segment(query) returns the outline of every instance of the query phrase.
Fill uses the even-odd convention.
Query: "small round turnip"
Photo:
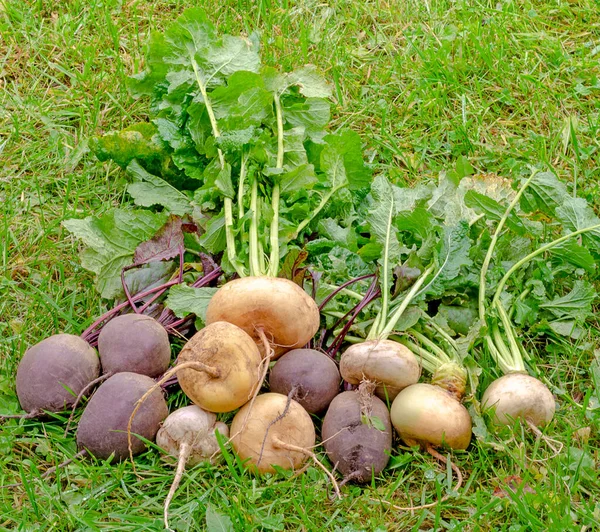
[[[553,418],[555,411],[555,402],[552,393],[541,381],[529,375],[521,373],[510,373],[496,380],[486,389],[481,402],[483,409],[491,411],[495,423],[503,425],[512,424],[516,419],[521,418],[532,423],[538,427],[548,424]]]
[[[391,409],[391,421],[403,441],[410,446],[418,445],[426,448],[430,446],[445,446],[455,449],[467,449],[471,439],[471,418],[465,407],[458,401],[454,395],[439,386],[417,382],[401,391],[394,400]]]
[[[374,382],[377,386],[375,392],[380,398],[393,400],[401,390],[412,384],[417,383],[420,376],[421,369],[417,359],[410,349],[400,343],[385,339],[371,340],[350,346],[343,354],[340,361],[340,372],[343,379],[351,384],[358,384],[364,380]]]
[[[346,479],[358,482],[366,482],[382,471],[388,463],[392,445],[392,430],[389,413],[385,404],[378,397],[362,391],[345,391],[333,399],[324,418],[322,429],[322,437],[325,449],[330,459]]]
[[[269,378],[270,390],[287,396],[296,387],[296,392],[293,398],[311,414],[319,413],[325,410],[333,399],[339,393],[341,378],[336,363],[328,356],[318,351],[311,349],[297,349],[288,352],[279,359],[271,370]]]
[[[183,475],[186,464],[192,466],[202,462],[214,463],[220,450],[216,435],[217,430],[225,439],[229,436],[229,430],[226,424],[216,421],[216,414],[205,411],[194,404],[174,411],[166,419],[156,435],[156,443],[170,455],[178,458],[177,469],[174,479],[164,505],[164,518],[165,528],[169,530],[168,519],[168,509]]]
[[[219,321],[225,321],[236,325],[252,336],[264,356],[270,355],[265,350],[261,332],[265,335],[272,347],[271,359],[275,359],[291,349],[303,347],[317,332],[320,321],[319,309],[314,300],[295,283],[287,279],[271,277],[246,277],[233,280],[222,286],[211,299],[206,312],[206,323],[210,324]]]
[[[79,448],[84,448],[97,458],[106,459],[113,455],[113,460],[121,460],[129,455],[128,424],[139,399],[155,386],[155,382],[147,376],[129,372],[122,372],[114,375],[101,384],[88,403],[80,419],[77,434],[77,441]],[[132,455],[138,454],[144,451],[146,447],[145,443],[134,435],[138,434],[149,441],[153,441],[161,423],[168,416],[168,408],[162,392],[159,388],[152,391],[140,407],[131,427],[132,436]]]
[[[260,369],[262,358],[258,349],[252,338],[240,328],[228,322],[214,322],[195,334],[185,345],[178,358],[178,365],[171,371],[176,371],[179,384],[186,395],[200,408],[213,412],[230,412],[240,407],[249,401],[260,383]],[[192,365],[195,363],[205,369],[187,367],[177,370],[178,366]]]
[[[134,372],[154,378],[164,373],[169,366],[171,353],[168,334],[163,326],[152,317],[145,315],[132,313],[118,316],[110,320],[102,329],[98,338],[98,349],[104,373]]]
[[[296,469],[304,463],[309,455],[306,451],[314,446],[316,437],[313,423],[309,414],[296,401],[283,395],[275,393],[267,393],[258,396],[251,408],[249,404],[240,409],[231,423],[232,445],[235,451],[242,460],[248,460],[246,466],[258,473],[275,472],[274,465],[286,469]]]
[[[17,369],[16,384],[17,395],[22,408],[30,413],[46,411],[53,412],[63,411],[73,405],[79,393],[100,375],[100,361],[96,352],[86,341],[77,336],[69,334],[57,334],[43,340],[26,351]]]

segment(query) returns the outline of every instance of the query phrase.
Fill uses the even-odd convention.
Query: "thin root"
[[[545,435],[534,423],[527,419],[526,421],[529,427],[536,436],[538,438],[545,442],[547,446],[551,449],[554,454],[548,458],[540,459],[532,459],[532,461],[538,463],[545,462],[559,455],[564,447],[563,443],[557,440],[551,438]],[[558,448],[551,444],[553,443],[558,444]]]
[[[168,512],[170,504],[181,481],[185,468],[186,464],[191,452],[191,446],[187,441],[182,443],[179,450],[179,454],[176,472],[168,494],[165,500],[164,507],[164,524],[166,530],[170,530],[168,522]]]
[[[176,365],[164,374],[136,403],[136,405],[128,421],[127,430],[128,446],[129,456],[135,473],[135,464],[133,460],[132,441],[132,433],[131,431],[134,418],[140,408],[145,401],[155,390],[160,389],[165,382],[179,371],[185,369],[195,369],[198,371],[202,371],[217,379],[220,375],[220,373],[216,368],[209,366],[197,361],[190,361]]]
[[[81,400],[90,389],[97,384],[107,379],[114,374],[110,372],[97,378],[92,381],[81,390],[74,402],[71,411],[69,418],[68,419],[63,437],[67,437],[70,426],[75,414],[76,409],[78,405]]]
[[[268,371],[269,364],[272,358],[274,351],[265,334],[263,329],[257,329],[257,332],[264,346],[266,354],[261,363],[263,364],[263,368],[260,374],[258,382],[252,394],[251,398],[249,398],[249,407],[241,427],[235,434],[231,435],[224,445],[228,445],[245,429],[255,401],[266,378]],[[220,451],[216,451],[211,457],[212,460]]]
[[[329,478],[334,488],[336,495],[339,499],[343,499],[337,482],[335,478],[331,472],[320,462],[314,453],[306,449],[283,441],[276,437],[273,440],[273,445],[291,451],[300,452],[311,458],[316,466],[322,469]]]
[[[377,499],[371,498],[370,500],[388,505],[390,507],[395,510],[404,511],[414,511],[433,507],[449,499],[451,495],[446,495],[437,501],[427,504],[417,506],[405,507],[400,507],[382,499]],[[458,491],[462,485],[463,480],[463,476],[459,468],[454,463],[450,462],[450,465],[457,477],[457,482],[452,491]],[[448,460],[430,445],[428,445],[425,450],[432,456],[445,465],[448,465]]]

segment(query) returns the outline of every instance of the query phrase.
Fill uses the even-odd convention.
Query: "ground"
[[[334,85],[335,117],[332,127],[348,126],[362,135],[368,160],[397,183],[411,184],[455,169],[508,176],[530,164],[549,166],[591,202],[597,204],[600,170],[598,159],[600,116],[600,23],[597,0],[490,1],[456,0],[390,2],[370,0],[317,1],[211,0],[202,3],[221,31],[233,34],[259,32],[264,63],[288,69],[309,63],[316,64]],[[0,397],[0,412],[18,412],[14,388],[15,367],[26,348],[54,332],[79,333],[107,308],[94,289],[92,276],[79,266],[77,242],[60,226],[63,219],[101,213],[124,202],[124,174],[117,166],[98,162],[88,151],[87,139],[145,118],[148,103],[130,98],[124,79],[143,66],[144,43],[150,31],[160,29],[195,1],[59,0],[55,2],[0,0]],[[253,478],[233,461],[217,468],[195,467],[186,476],[172,506],[172,527],[177,530],[542,530],[590,530],[600,526],[597,416],[598,398],[589,369],[600,329],[595,321],[587,323],[587,337],[561,353],[538,354],[560,408],[546,434],[556,441],[537,440],[526,432],[499,435],[494,446],[475,442],[468,451],[450,456],[464,474],[465,484],[454,493],[452,476],[429,456],[399,447],[383,477],[367,487],[346,486],[342,502],[330,502],[326,476],[314,467],[300,478]],[[26,530],[161,530],[162,503],[172,478],[172,466],[163,464],[153,449],[137,460],[137,475],[128,462],[113,466],[82,459],[42,481],[40,474],[76,453],[73,432],[63,438],[64,425],[60,418],[50,421],[12,420],[0,426],[0,485],[22,482],[22,486],[0,490],[0,528]],[[413,512],[395,510],[377,500],[384,499],[405,507],[446,497],[433,508]]]

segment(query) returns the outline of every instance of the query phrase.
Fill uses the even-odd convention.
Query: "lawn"
[[[596,0],[504,1],[328,1],[208,0],[202,4],[222,33],[259,33],[263,62],[289,70],[308,63],[317,65],[334,87],[333,128],[349,127],[362,137],[367,160],[396,183],[411,185],[457,169],[512,178],[531,165],[551,169],[594,206],[600,208],[600,6]],[[92,275],[80,266],[78,244],[60,222],[99,213],[128,202],[125,173],[115,164],[99,162],[88,150],[88,139],[147,118],[148,102],[130,98],[124,80],[143,67],[144,45],[151,30],[160,30],[195,1],[0,0],[0,414],[20,411],[13,386],[17,364],[27,347],[56,332],[80,333],[109,306],[95,291]],[[539,367],[559,404],[555,420],[545,431],[554,443],[523,433],[502,433],[491,443],[474,442],[467,452],[451,453],[466,480],[456,493],[451,473],[425,454],[397,448],[383,477],[363,487],[346,485],[342,501],[331,502],[327,477],[316,467],[295,479],[282,476],[252,477],[232,459],[220,467],[197,466],[186,475],[171,508],[174,530],[533,530],[592,530],[600,528],[599,424],[600,388],[599,322],[589,319],[579,340],[537,354]],[[47,421],[11,420],[0,425],[0,486],[21,482],[20,486],[0,489],[0,528],[10,530],[162,530],[162,505],[172,479],[172,467],[162,463],[153,449],[136,460],[136,472],[128,461],[115,465],[80,459],[42,480],[41,474],[76,454],[74,432],[64,437],[64,415]],[[384,499],[401,506],[417,505],[447,496],[440,504],[421,511],[398,511],[378,501]]]

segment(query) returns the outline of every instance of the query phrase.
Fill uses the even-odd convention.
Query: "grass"
[[[369,159],[398,182],[413,183],[470,163],[475,172],[515,176],[529,164],[548,165],[591,200],[599,198],[600,96],[600,23],[595,0],[545,1],[328,1],[208,0],[204,5],[224,33],[260,31],[264,62],[290,68],[314,62],[333,83],[337,102],[334,127],[347,126],[362,134]],[[57,331],[79,333],[106,308],[94,290],[92,277],[79,266],[76,244],[60,225],[63,219],[102,212],[125,201],[123,175],[114,165],[102,165],[87,152],[88,137],[120,128],[145,117],[145,102],[131,100],[124,87],[124,78],[142,67],[144,42],[150,30],[162,28],[194,1],[76,0],[55,2],[2,0],[0,4],[0,307],[0,412],[18,412],[13,380],[17,364],[26,347]],[[365,487],[347,486],[343,502],[329,502],[325,475],[313,468],[296,480],[284,476],[252,479],[230,455],[224,467],[195,467],[185,477],[172,507],[172,527],[177,530],[545,530],[591,530],[600,527],[598,421],[600,369],[593,352],[599,338],[598,324],[589,323],[586,337],[577,345],[555,344],[537,355],[561,407],[547,433],[565,446],[559,454],[524,432],[499,434],[493,445],[475,442],[469,452],[452,455],[467,479],[457,494],[452,492],[452,475],[427,456],[398,448],[384,477]],[[0,490],[0,529],[30,530],[161,530],[162,504],[172,477],[172,467],[161,463],[154,449],[137,459],[137,477],[128,462],[113,466],[80,459],[44,481],[39,475],[76,453],[73,433],[63,438],[63,416],[48,421],[12,420],[0,426],[0,486],[21,481],[23,486]],[[431,509],[401,513],[371,499],[383,498],[403,506],[436,500],[449,493],[451,498]]]

